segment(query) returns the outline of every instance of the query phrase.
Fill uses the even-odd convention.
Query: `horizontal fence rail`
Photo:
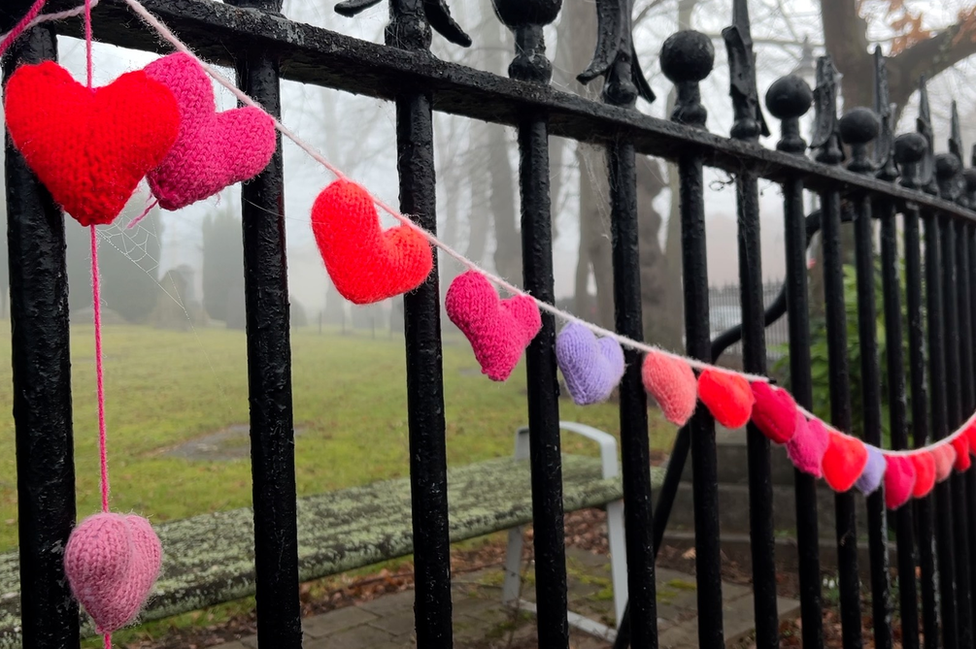
[[[747,0],[734,0],[731,24],[723,32],[732,79],[732,137],[708,133],[699,84],[711,74],[716,54],[710,37],[694,31],[677,32],[661,45],[661,69],[677,90],[674,108],[666,120],[641,114],[636,101],[654,99],[634,56],[631,17],[600,0],[599,49],[582,82],[604,77],[600,101],[552,89],[543,31],[559,17],[560,0],[492,0],[498,18],[516,34],[508,78],[439,60],[429,53],[434,30],[460,46],[471,41],[448,17],[442,1],[393,0],[384,44],[370,43],[286,18],[280,0],[144,0],[144,5],[205,60],[234,67],[240,87],[272,114],[280,114],[280,82],[290,80],[383,99],[395,105],[399,209],[433,235],[437,226],[433,118],[437,111],[517,129],[523,288],[544,303],[555,303],[549,138],[559,136],[605,148],[611,235],[615,330],[635,341],[643,340],[637,164],[639,154],[674,162],[678,174],[685,354],[703,362],[719,362],[733,344],[745,372],[767,376],[787,348],[782,376],[801,408],[815,409],[815,382],[828,378],[825,420],[879,448],[902,450],[939,440],[965,422],[976,406],[976,211],[976,167],[965,168],[958,113],[953,110],[948,152],[936,156],[927,94],[922,81],[918,132],[894,137],[884,57],[875,52],[875,103],[837,118],[837,74],[829,57],[819,59],[815,94],[799,76],[782,77],[765,93],[765,107],[782,129],[775,151],[758,145],[769,132],[759,94]],[[835,494],[830,523],[820,519],[817,479],[797,469],[793,477],[803,647],[821,648],[825,641],[821,530],[833,532],[843,647],[939,647],[972,647],[976,606],[976,469],[958,473],[892,514],[883,485],[864,499],[853,490]],[[30,649],[60,649],[79,645],[78,609],[65,584],[60,553],[76,519],[63,221],[50,196],[31,174],[8,137],[5,151],[20,535],[22,638]],[[270,166],[242,190],[258,638],[262,647],[302,647],[284,196],[286,185],[280,143]],[[718,449],[715,418],[702,403],[677,435],[659,494],[651,493],[647,395],[641,379],[641,354],[629,347],[618,393],[629,602],[616,630],[615,647],[658,647],[655,565],[689,453],[691,457],[698,611],[698,647],[725,647]],[[426,282],[403,298],[417,643],[423,649],[453,647],[446,434],[440,286],[436,267]],[[525,350],[539,644],[547,648],[570,647],[555,316],[544,312],[541,332]],[[751,570],[756,646],[779,647],[778,566],[772,463],[781,451],[752,422],[746,426]],[[704,172],[712,166],[736,178],[738,286],[731,290],[709,290]],[[777,182],[783,193],[785,279],[770,286],[763,285],[759,180]],[[148,51],[164,51],[159,36],[134,18],[125,0],[101,0],[92,15],[99,42]],[[57,58],[55,35],[81,36],[79,18],[31,29],[4,57],[5,80],[21,64]],[[0,11],[0,33],[29,10],[29,0],[10,0]],[[815,106],[816,130],[809,145],[800,135],[799,120]],[[824,346],[828,369],[814,377],[813,345]],[[822,294],[814,294],[807,257],[816,257]],[[350,1],[336,8],[350,16],[376,2]],[[74,8],[77,0],[50,0],[46,12]],[[845,268],[854,274],[856,297],[850,310]],[[820,208],[807,214],[804,191],[816,193]]]

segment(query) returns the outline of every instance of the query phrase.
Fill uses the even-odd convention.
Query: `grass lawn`
[[[248,421],[246,343],[244,333],[208,327],[185,333],[134,326],[112,326],[105,329],[107,418],[113,511],[140,513],[157,522],[251,504],[249,460],[197,461],[171,456],[168,451],[188,441]],[[408,440],[403,339],[399,336],[372,338],[368,332],[344,335],[307,329],[292,332],[295,425],[302,431],[296,440],[297,485],[300,496],[408,475]],[[512,453],[514,429],[526,422],[525,371],[519,367],[508,381],[499,385],[482,376],[468,344],[461,337],[451,337],[445,342],[444,359],[448,461],[455,466]],[[83,518],[99,509],[97,437],[92,328],[80,325],[71,332],[78,513]],[[16,471],[10,364],[0,364],[0,552],[17,545]],[[615,404],[579,407],[567,399],[560,401],[562,419],[584,422],[617,435],[619,423]],[[172,620],[169,624],[209,624],[252,606],[247,601]],[[669,448],[676,430],[651,409],[651,448]],[[596,448],[573,436],[564,436],[564,450],[591,454]],[[9,328],[0,331],[0,356],[10,357]],[[149,628],[125,633],[156,635]],[[158,634],[169,623],[150,624]]]

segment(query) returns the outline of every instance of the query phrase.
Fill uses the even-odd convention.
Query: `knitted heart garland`
[[[936,465],[935,460],[931,453],[920,453],[911,456],[916,477],[912,493],[913,498],[923,498],[931,491],[935,483],[936,477]]]
[[[786,451],[791,461],[798,469],[818,478],[822,476],[822,460],[829,444],[829,436],[827,430],[818,419],[807,420],[803,414],[798,411],[794,435],[786,444]]]
[[[654,397],[666,419],[679,427],[684,426],[693,414],[697,404],[697,380],[690,366],[684,361],[659,352],[650,352],[645,357],[642,368],[642,378],[645,389]]]
[[[88,518],[72,531],[65,549],[64,560],[65,572],[74,595],[93,619],[99,634],[110,633],[126,625],[135,619],[146,600],[159,573],[162,553],[159,539],[147,519],[134,515],[99,513]]]
[[[595,335],[583,325],[571,321],[557,336],[555,350],[557,361],[566,381],[567,388],[573,401],[579,405],[587,405],[604,401],[609,398],[613,390],[619,383],[624,372],[624,357],[622,349],[617,342],[609,338],[596,339]]]
[[[868,460],[868,451],[866,446],[859,440],[831,432],[828,446],[822,460],[822,468],[824,479],[833,490],[839,492],[846,492],[853,486],[864,470]]]
[[[895,510],[905,504],[912,495],[916,479],[915,466],[911,458],[903,456],[886,456],[887,466],[885,473],[885,501],[888,509]]]
[[[797,408],[796,404],[789,392],[766,383],[757,381],[750,384],[756,401],[753,407],[752,419],[761,432],[776,444],[784,444],[792,438],[795,431]]]
[[[107,86],[90,89],[74,80],[68,71],[54,62],[47,61],[40,64],[22,66],[11,77],[6,87],[5,116],[11,138],[27,163],[66,212],[84,226],[110,223],[121,211],[143,177],[162,162],[176,140],[180,124],[179,109],[171,91],[141,71],[125,73]]]
[[[940,483],[947,479],[951,474],[956,458],[956,453],[954,447],[948,444],[944,444],[935,448],[933,452],[936,468],[936,482]]]
[[[169,210],[176,210],[214,195],[227,186],[252,178],[266,167],[277,146],[274,120],[262,110],[250,106],[217,113],[212,85],[206,72],[194,58],[187,54],[180,52],[159,59],[145,68],[145,75],[169,87],[178,103],[181,119],[179,134],[174,146],[158,168],[148,175],[149,186],[163,208]]]
[[[349,181],[337,180],[319,194],[312,208],[312,229],[326,268],[338,292],[353,303],[362,305],[378,302],[415,289],[427,279],[433,268],[433,252],[422,234],[406,225],[381,231],[378,215],[370,194],[360,186]]]
[[[712,414],[718,423],[727,428],[734,429],[744,426],[749,420],[752,413],[755,398],[747,380],[742,375],[710,368],[702,371],[698,379],[698,396]]]
[[[868,495],[874,492],[881,486],[887,465],[885,457],[877,447],[865,445],[868,454],[867,461],[860,476],[856,481],[854,485],[863,495]]]
[[[483,275],[472,270],[456,277],[445,295],[445,309],[449,318],[467,337],[484,374],[494,381],[503,381],[507,379],[517,364],[524,350],[541,329],[541,316],[536,302],[527,296],[515,296],[502,301],[493,287]]]

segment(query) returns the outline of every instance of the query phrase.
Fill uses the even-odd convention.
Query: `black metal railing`
[[[767,373],[766,326],[787,314],[790,388],[800,406],[811,409],[814,401],[807,257],[812,232],[821,232],[830,419],[838,429],[852,430],[851,374],[858,372],[864,440],[880,446],[885,425],[893,449],[923,445],[960,425],[976,406],[976,302],[969,294],[976,281],[976,168],[965,169],[957,114],[947,153],[936,156],[923,80],[919,132],[893,137],[883,57],[876,55],[876,102],[837,118],[836,72],[828,56],[819,61],[816,93],[795,75],[782,78],[765,93],[768,111],[781,122],[782,136],[774,152],[757,144],[767,127],[760,107],[746,0],[735,0],[731,26],[725,30],[735,121],[730,138],[707,133],[699,85],[712,71],[715,53],[709,36],[681,31],[662,44],[661,69],[677,88],[677,102],[668,121],[638,112],[637,98],[654,99],[635,59],[627,1],[596,0],[600,18],[597,54],[581,81],[605,77],[601,102],[551,89],[542,29],[558,17],[561,0],[493,0],[498,16],[516,35],[516,51],[506,79],[431,56],[432,26],[457,45],[471,42],[437,0],[393,0],[383,46],[284,18],[281,0],[145,0],[143,4],[204,58],[236,68],[240,87],[273,113],[280,111],[280,80],[292,80],[380,98],[395,103],[400,209],[432,233],[436,228],[432,117],[435,111],[514,126],[518,131],[524,288],[543,301],[553,302],[549,137],[559,136],[606,147],[610,195],[616,330],[639,341],[642,331],[635,156],[657,155],[678,165],[686,354],[709,362],[740,340],[744,371]],[[76,518],[63,216],[7,139],[5,150],[24,646],[36,649],[78,647],[78,612],[65,583],[60,553]],[[893,574],[897,575],[902,646],[955,648],[973,646],[976,521],[976,469],[969,469],[892,515],[897,570],[891,571],[888,515],[881,490],[864,500],[849,491],[834,498],[843,646],[862,647],[863,615],[871,611],[874,647],[893,647]],[[295,649],[301,646],[288,302],[283,209],[284,177],[280,150],[267,169],[244,189],[243,211],[258,630],[260,646]],[[658,646],[654,565],[689,450],[692,459],[698,602],[700,647],[724,647],[715,424],[704,406],[678,434],[656,507],[652,510],[647,405],[637,352],[626,351],[627,369],[620,387],[620,420],[630,601],[615,644],[643,649]],[[424,649],[453,645],[441,330],[438,273],[404,298],[418,645]],[[526,350],[539,645],[554,648],[569,646],[554,318],[545,314],[541,333]],[[710,325],[703,172],[706,166],[723,169],[736,177],[741,325],[714,338]],[[747,435],[756,644],[778,647],[779,625],[770,459],[770,442],[750,425]],[[822,647],[824,640],[816,480],[797,470],[794,482],[803,646]],[[758,180],[774,180],[782,188],[786,268],[785,293],[764,305],[760,256]],[[132,18],[123,0],[102,0],[94,12],[95,33],[104,42],[153,52],[160,47],[157,36]],[[57,58],[56,34],[79,36],[77,19],[31,29],[3,59],[5,79],[18,65]],[[850,363],[843,266],[850,256],[856,268],[860,363]],[[886,376],[878,352],[874,234],[879,221]],[[0,8],[0,32],[28,10],[30,0],[6,0]],[[799,131],[799,119],[816,103],[813,160]],[[869,566],[859,571],[858,521],[865,521]],[[350,16],[380,0],[348,0],[336,9]],[[819,194],[820,212],[804,215],[804,190]],[[842,223],[853,221],[853,250],[842,248]],[[50,0],[48,10],[68,8],[71,0]],[[885,399],[890,421],[881,421]]]

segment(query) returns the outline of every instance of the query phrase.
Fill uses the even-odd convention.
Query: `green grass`
[[[190,461],[166,455],[166,451],[187,441],[248,420],[246,342],[244,333],[206,327],[189,333],[163,331],[145,327],[106,327],[104,339],[108,434],[113,510],[138,512],[157,522],[251,504],[250,466],[248,460]],[[296,440],[296,478],[300,496],[406,475],[409,469],[405,358],[402,337],[372,339],[366,334],[344,336],[301,329],[292,333],[295,425],[305,430]],[[444,353],[448,464],[460,465],[512,453],[514,429],[526,422],[525,371],[518,367],[507,383],[495,383],[482,376],[466,341],[459,338],[448,338]],[[73,328],[71,344],[78,513],[81,518],[98,510],[97,420],[91,326]],[[17,544],[16,473],[10,365],[0,364],[0,518],[0,552]],[[615,404],[579,407],[565,399],[560,401],[561,418],[586,423],[615,434],[619,426]],[[675,430],[651,410],[651,448],[669,447]],[[563,436],[566,452],[593,452],[593,446],[573,436]],[[0,331],[0,356],[10,358],[9,331]]]
[[[251,504],[250,463],[246,460],[192,461],[166,455],[167,451],[185,442],[248,421],[246,342],[244,333],[205,327],[189,333],[162,331],[146,327],[106,326],[104,340],[108,432],[113,511],[136,512],[158,522]],[[404,343],[401,337],[372,339],[368,333],[349,335],[300,330],[292,332],[294,425],[304,430],[296,439],[296,481],[301,496],[409,474]],[[460,337],[448,337],[444,347],[445,409],[449,465],[461,465],[513,453],[514,430],[526,422],[526,377],[522,366],[504,384],[495,383],[482,376],[468,344]],[[79,518],[99,509],[97,436],[92,327],[73,327],[71,343],[77,500]],[[2,363],[0,373],[0,552],[17,545],[16,469],[10,364]],[[253,609],[253,597],[124,631],[116,636],[120,647],[135,638],[157,637],[174,628],[217,624]],[[561,418],[586,423],[616,435],[619,427],[617,406],[609,404],[579,408],[566,399],[560,401]],[[651,448],[669,448],[676,430],[651,410]],[[594,453],[595,447],[571,435],[562,437],[566,452]],[[0,328],[0,356],[10,358],[9,328]],[[313,588],[324,593],[340,584],[335,578],[317,581]],[[85,643],[86,647],[101,646],[96,638]]]

